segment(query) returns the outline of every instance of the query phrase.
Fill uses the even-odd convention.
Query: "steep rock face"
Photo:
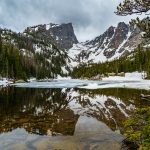
[[[125,22],[120,22],[115,30],[112,40],[111,39],[109,45],[108,43],[108,48],[104,51],[104,55],[108,58],[111,58],[114,54],[115,56],[115,50],[118,49],[118,48],[125,39],[127,39],[127,36],[129,32],[129,26],[124,23]],[[111,48],[111,52],[110,50]]]
[[[129,55],[139,44],[143,42],[141,32],[139,29],[132,26],[124,23],[125,22],[121,22],[116,26],[118,27],[112,27],[114,26],[109,27],[103,34],[90,41],[76,44],[69,50],[69,55],[75,63],[72,65],[76,65],[80,63],[95,63],[109,61],[116,59],[125,55]]]
[[[127,35],[129,31],[129,26],[124,23],[125,22],[120,22],[118,25],[118,26],[115,31],[114,36],[110,43],[109,43],[108,47],[113,49],[117,49],[119,46],[124,40],[125,39],[127,38]]]
[[[106,31],[101,35],[97,37],[91,41],[88,42],[84,45],[97,45],[99,49],[100,48],[105,48],[105,44],[106,46],[109,42],[109,38],[110,40],[114,34],[115,30],[114,32],[115,28],[116,27],[110,26],[112,27],[109,27],[107,31]],[[107,39],[104,38],[108,37],[107,38]]]
[[[77,44],[78,42],[78,41],[74,33],[74,31],[73,27],[71,23],[67,24],[62,24],[61,26],[57,26],[49,29],[52,34],[52,35],[54,38],[55,40],[56,38],[56,43],[60,45],[62,48],[67,49],[71,48],[73,45],[73,44]]]
[[[56,43],[59,48],[64,49],[68,49],[72,47],[74,45],[72,44],[77,44],[78,42],[78,41],[74,33],[74,30],[72,24],[73,23],[63,24],[60,25],[51,23],[49,24],[39,25],[31,27],[29,27],[23,32],[25,33],[33,35],[36,37],[43,38],[47,40],[48,41],[52,41]]]

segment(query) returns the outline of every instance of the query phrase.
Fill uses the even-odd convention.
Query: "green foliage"
[[[146,150],[150,149],[150,107],[146,108],[139,109],[137,110],[132,118],[127,120],[125,123],[125,136],[127,137],[127,141],[129,141],[133,143],[140,149],[138,150]]]
[[[122,3],[121,2],[117,8],[117,10],[116,14],[119,15],[125,15],[138,14],[145,13],[149,11],[150,9],[150,5],[149,0],[124,0]]]
[[[124,123],[125,127],[131,126],[135,125],[133,126],[137,125],[137,121],[136,121],[132,119],[128,119],[125,123],[125,125]]]
[[[18,48],[14,47],[13,45],[3,44],[2,49],[0,53],[0,58],[2,58],[0,61],[0,74],[2,77],[13,78],[14,80],[18,79],[22,79],[26,81],[28,77],[37,77],[37,79],[49,78],[53,78],[57,76],[55,75],[61,74],[61,66],[64,65],[65,65],[64,57],[59,56],[49,56],[49,60],[51,60],[51,62],[50,63],[44,54],[37,53],[33,55],[33,57],[28,56],[24,56],[23,54],[19,52]]]
[[[137,19],[132,19],[130,22],[131,25],[136,25],[140,30],[144,32],[143,37],[146,38],[150,38],[150,17],[147,17],[141,20],[137,17]]]
[[[16,48],[12,45],[8,46],[10,45],[3,44],[2,47],[0,55],[1,58],[0,65],[1,63],[0,68],[0,72],[1,76],[7,77],[10,78],[19,79],[23,77],[24,77],[24,79],[26,78],[25,74],[22,69],[21,65],[21,61],[19,52],[17,48]]]
[[[150,8],[150,1],[148,0],[124,0],[122,3],[121,2],[117,8],[117,12],[114,12],[118,15],[125,16],[123,15],[139,14],[145,13],[145,14],[149,12]],[[134,19],[131,21],[131,24],[136,25],[137,25],[137,26],[141,31],[145,32],[144,37],[149,38],[150,38],[150,17],[147,17],[142,20],[138,19],[140,18]]]

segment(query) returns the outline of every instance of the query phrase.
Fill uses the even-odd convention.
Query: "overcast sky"
[[[114,13],[118,4],[121,0],[0,0],[0,26],[3,27],[9,28],[16,31],[23,31],[27,26],[38,25],[36,24],[57,23],[65,23],[72,22],[73,24],[76,35],[79,41],[83,41],[94,38],[94,37],[99,35],[105,31],[109,26],[114,25],[116,26],[118,22],[123,21],[128,22],[133,16],[124,17],[116,16]]]

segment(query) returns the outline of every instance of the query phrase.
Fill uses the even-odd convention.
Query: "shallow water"
[[[63,88],[58,86],[57,88],[29,88],[11,87],[0,89],[0,150],[47,150],[51,149],[74,150],[89,150],[87,149],[96,150],[105,150],[109,149],[114,150],[120,149],[121,143],[124,137],[121,134],[123,130],[123,121],[131,115],[135,108],[141,107],[149,105],[148,101],[141,100],[140,95],[141,93],[146,94],[150,94],[149,91],[121,88],[123,89],[103,89],[91,90],[72,88]]]

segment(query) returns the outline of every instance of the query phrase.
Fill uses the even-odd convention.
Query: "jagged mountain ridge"
[[[55,42],[59,48],[64,49],[68,49],[72,47],[74,45],[72,44],[77,44],[78,42],[77,38],[76,38],[72,24],[73,23],[62,24],[58,25],[60,24],[49,23],[51,24],[46,24],[33,26],[31,27],[27,27],[27,30],[26,28],[24,32],[26,35],[26,33],[30,35],[31,35],[35,34],[34,35],[39,38],[45,38],[48,42],[49,40]]]
[[[64,74],[67,75],[73,68],[82,63],[96,63],[114,60],[126,55],[129,55],[139,44],[143,42],[142,36],[142,32],[137,28],[133,26],[127,24],[123,22],[120,22],[117,27],[110,26],[104,33],[90,41],[79,43],[74,32],[73,27],[71,23],[58,25],[59,24],[52,24],[54,23],[39,25],[28,27],[21,33],[17,33],[10,30],[4,29],[0,29],[2,33],[2,38],[5,43],[12,44],[16,46],[19,50],[20,54],[24,56],[29,58],[25,59],[36,68],[35,55],[39,54],[38,59],[39,59],[38,63],[41,67],[41,69],[44,65],[49,75],[50,73],[49,77],[55,78],[59,75],[63,76]]]
[[[69,51],[69,56],[74,60],[72,61],[77,62],[72,64],[75,65],[82,63],[95,63],[109,61],[115,59],[117,59],[123,56],[128,55],[141,43],[143,42],[141,31],[136,27],[129,25],[123,22],[119,22],[117,27],[112,27],[114,26],[109,27],[103,34],[90,41],[79,43],[73,46]]]

